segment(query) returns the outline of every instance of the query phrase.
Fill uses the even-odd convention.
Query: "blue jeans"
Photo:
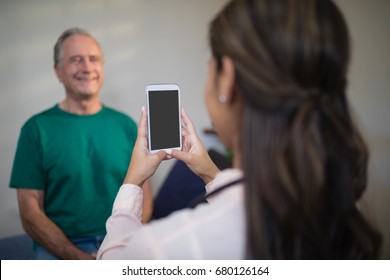
[[[104,236],[100,235],[99,236],[87,237],[73,237],[68,239],[77,247],[84,252],[92,254],[93,253],[97,253],[98,250],[102,242],[103,242]],[[38,260],[60,260],[57,256],[53,255],[44,248],[41,246],[39,244],[35,250],[35,259]]]

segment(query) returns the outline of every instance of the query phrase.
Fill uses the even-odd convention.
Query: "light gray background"
[[[209,55],[207,43],[207,27],[211,18],[225,4],[225,0],[68,0],[0,0],[0,190],[0,238],[24,232],[19,220],[15,190],[8,188],[10,172],[20,128],[30,116],[52,106],[63,99],[64,93],[53,72],[52,48],[57,38],[64,29],[76,26],[86,28],[100,41],[105,54],[105,82],[101,95],[104,103],[129,114],[137,121],[144,101],[144,90],[147,83],[168,82],[178,83],[182,90],[182,105],[193,120],[207,147],[222,148],[216,138],[201,134],[202,129],[211,126],[203,102],[203,91]],[[389,18],[390,0],[336,0],[345,14],[351,30],[353,47],[353,60],[351,66],[349,94],[357,120],[370,146],[371,152],[369,190],[366,200],[372,215],[389,239],[388,201],[390,197],[390,170],[389,105],[390,73],[388,53],[390,49]],[[168,162],[163,164],[152,180],[155,193],[172,164]],[[390,258],[389,243],[386,239],[383,257]]]

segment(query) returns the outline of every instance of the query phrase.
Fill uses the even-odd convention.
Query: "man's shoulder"
[[[119,116],[130,118],[131,117],[127,114],[117,109],[115,109],[109,106],[104,105],[104,107],[107,113],[108,113]]]
[[[56,105],[52,107],[44,110],[31,116],[25,123],[24,126],[29,126],[35,124],[36,124],[51,117],[56,114],[58,114],[58,110],[57,105]]]
[[[112,107],[104,106],[106,114],[108,114],[112,116],[113,117],[127,121],[134,122],[134,119],[132,117],[125,113],[116,109],[110,108]]]

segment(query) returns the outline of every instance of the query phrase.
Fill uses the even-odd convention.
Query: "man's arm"
[[[45,213],[43,208],[44,192],[40,190],[26,189],[19,188],[17,191],[18,202],[21,219],[24,230],[35,240],[48,251],[62,259],[95,259],[92,255],[84,252],[76,247],[64,234],[61,229],[48,218]]]

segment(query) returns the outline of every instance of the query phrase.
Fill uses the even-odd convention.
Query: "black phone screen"
[[[150,140],[151,150],[156,150],[180,147],[180,129],[179,106],[179,92],[176,90],[167,90],[163,91],[148,91],[149,107],[149,111],[150,135],[149,134]]]

